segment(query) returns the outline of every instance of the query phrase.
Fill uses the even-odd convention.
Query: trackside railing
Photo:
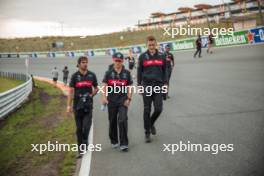
[[[21,80],[25,81],[24,83],[14,88],[2,93],[0,93],[0,119],[2,119],[8,115],[10,113],[21,106],[22,103],[27,99],[29,95],[32,91],[32,77],[29,75],[17,73],[3,72],[0,71],[0,77],[3,77],[8,78]]]

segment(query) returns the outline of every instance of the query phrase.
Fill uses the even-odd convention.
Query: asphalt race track
[[[108,137],[108,120],[107,113],[100,110],[99,96],[97,96],[94,105],[94,144],[102,144],[102,152],[93,152],[90,175],[97,176],[168,176],[264,176],[264,64],[264,45],[257,46],[244,46],[229,48],[216,49],[212,55],[202,52],[203,57],[198,59],[192,57],[193,51],[175,52],[176,66],[172,75],[170,90],[171,98],[164,103],[164,110],[156,125],[157,135],[153,138],[153,142],[149,144],[144,143],[143,116],[143,104],[141,95],[134,95],[128,115],[130,150],[126,153],[122,153],[116,149],[112,149]],[[61,71],[66,64],[69,68],[71,73],[76,70],[76,59],[69,58],[55,59],[30,59],[30,73],[39,76],[50,77],[52,68],[56,65]],[[197,152],[178,151],[173,154],[164,150],[163,144],[179,144],[180,141],[198,144],[234,144],[234,151],[215,154],[211,152],[195,151]],[[96,73],[99,81],[101,82],[103,75],[111,61],[111,57],[92,57],[89,61],[89,69]],[[25,72],[24,59],[0,59],[0,71]]]

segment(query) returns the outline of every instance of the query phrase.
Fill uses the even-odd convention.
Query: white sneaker
[[[115,144],[111,144],[112,148],[118,148],[119,146],[119,144],[117,143]]]
[[[120,150],[124,152],[128,151],[128,146],[126,145],[122,145],[121,147],[120,145]]]

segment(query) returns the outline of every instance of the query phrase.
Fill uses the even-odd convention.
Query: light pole
[[[163,21],[166,14],[161,12],[155,12],[151,14],[151,17],[154,18],[159,18],[159,24],[158,28],[162,27],[163,25]]]
[[[181,7],[177,9],[179,10],[179,11],[183,13],[188,13],[186,19],[187,25],[190,25],[191,23],[192,15],[192,11],[195,9],[188,7]]]
[[[205,13],[207,24],[209,29],[211,29],[210,23],[208,15],[208,9],[212,7],[211,5],[207,4],[199,4],[195,5],[196,8],[201,10]]]
[[[258,0],[258,9],[261,22],[262,25],[264,25],[264,21],[262,13],[262,4],[260,4],[264,2],[262,1],[261,3],[261,0]]]
[[[231,20],[230,19],[232,27],[234,30],[233,17],[232,12],[230,6],[230,4],[229,3],[225,3],[224,0],[222,0],[222,2],[224,6],[224,9],[226,5],[227,6],[229,14],[229,17]],[[224,11],[225,13],[225,8]]]
[[[231,9],[229,3],[225,3],[224,0],[222,0],[222,2],[225,8],[226,4],[227,6],[230,18],[232,18],[232,14]]]
[[[64,31],[64,22],[62,21],[60,22],[58,23],[60,23],[61,33],[62,37],[64,34],[63,35]]]

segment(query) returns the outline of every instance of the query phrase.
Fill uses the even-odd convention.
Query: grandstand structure
[[[234,0],[230,3],[226,3],[222,0],[222,4],[217,5],[203,4],[197,4],[192,7],[180,7],[177,12],[169,13],[156,12],[151,14],[150,18],[146,20],[139,20],[137,25],[126,29],[127,30],[112,33],[90,36],[48,36],[25,38],[4,39],[0,39],[0,53],[10,53],[33,52],[75,51],[82,50],[117,47],[121,47],[135,45],[145,43],[145,38],[149,35],[155,36],[159,42],[164,42],[172,40],[171,36],[163,35],[164,31],[163,27],[173,27],[190,25],[192,27],[204,29],[205,28],[228,28],[232,27],[236,30],[251,28],[264,25],[262,12],[264,8],[264,4],[263,0]],[[174,38],[177,39],[181,39],[191,37],[195,36],[187,36],[179,35]],[[64,45],[58,48],[53,46],[54,43],[61,43]]]
[[[219,23],[222,21],[231,20],[234,24],[243,21],[247,21],[248,26],[243,26],[244,28],[256,26],[256,20],[251,17],[257,14],[260,14],[263,26],[263,19],[261,11],[264,9],[263,0],[234,0],[230,3],[226,3],[222,0],[222,3],[217,5],[201,4],[194,5],[194,7],[180,7],[177,12],[169,13],[156,12],[151,14],[150,18],[143,20],[139,20],[137,26],[140,29],[148,30],[149,29],[155,29],[163,27],[171,27],[183,25],[188,25],[188,24],[192,25],[204,23]],[[235,28],[239,28],[239,26],[234,26]]]
[[[106,34],[91,36],[86,36],[85,38],[78,36],[50,36],[36,37],[26,38],[4,39],[0,39],[0,53],[7,53],[13,52],[11,53],[32,52],[38,52],[47,51],[51,52],[56,51],[71,51],[93,49],[104,48],[121,47],[133,45],[144,44],[147,36],[152,35],[160,42],[169,41],[173,39],[168,35],[163,35],[164,31],[161,27],[157,29],[145,30],[145,29],[129,31],[125,31]],[[210,25],[215,28],[229,28],[233,25],[229,22],[222,22],[218,24],[212,22]],[[61,48],[53,47],[53,42],[63,42],[64,45]],[[208,25],[204,23],[198,24],[194,27],[203,28]],[[181,39],[194,36],[190,36],[178,35],[174,38]],[[122,35],[122,39],[120,38]]]

